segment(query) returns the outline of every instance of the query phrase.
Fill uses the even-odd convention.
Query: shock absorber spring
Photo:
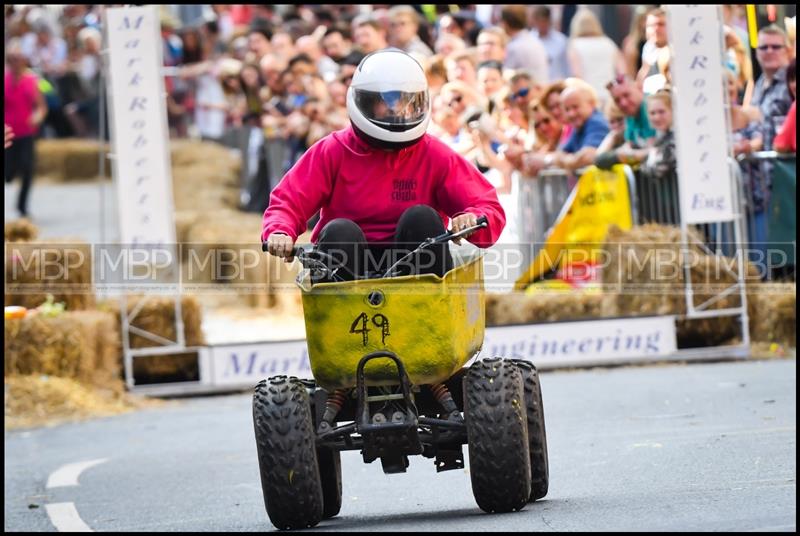
[[[432,384],[430,387],[433,394],[438,403],[444,408],[447,413],[459,412],[451,394],[446,386],[442,382],[437,384]]]
[[[348,391],[347,389],[338,389],[328,395],[326,402],[325,411],[323,417],[323,421],[329,424],[331,424],[343,406],[346,400]]]

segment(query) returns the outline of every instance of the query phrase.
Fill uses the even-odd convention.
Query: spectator
[[[623,75],[619,75],[606,85],[607,89],[611,95],[615,104],[625,117],[624,144],[612,151],[599,152],[595,164],[602,168],[607,168],[617,163],[638,164],[648,156],[649,150],[655,139],[656,133],[649,121],[649,116],[643,92],[634,81]]]
[[[625,133],[626,117],[618,107],[613,99],[609,99],[606,103],[603,111],[610,128],[610,131],[601,143],[597,150],[599,156],[606,152],[614,150],[622,146],[625,142]]]
[[[481,63],[478,67],[478,86],[482,94],[488,98],[488,112],[494,115],[499,106],[497,99],[499,92],[504,88],[505,84],[502,74],[503,67],[501,63],[494,61],[488,61]]]
[[[510,38],[507,45],[505,58],[503,62],[506,68],[516,70],[526,70],[537,82],[546,83],[550,80],[547,52],[541,41],[527,29],[527,8],[523,5],[507,5],[502,8],[500,17],[501,25]]]
[[[175,66],[182,63],[182,41],[175,31],[179,28],[180,23],[170,12],[168,6],[163,5],[159,8],[160,18],[162,49],[162,55],[165,66]]]
[[[512,76],[509,82],[510,86],[509,100],[512,108],[520,110],[526,124],[529,120],[530,103],[541,98],[544,88],[540,84],[535,82],[527,72],[522,71]]]
[[[739,101],[739,80],[733,71],[726,69],[725,74],[728,97],[731,107],[734,156],[744,155],[761,150],[763,146],[763,139],[760,113],[756,108],[740,106]],[[742,162],[742,172],[748,178],[752,180],[756,174],[760,176],[754,180],[758,182],[763,181],[763,173],[758,165],[747,162]]]
[[[556,151],[560,143],[561,133],[563,126],[548,110],[541,101],[533,101],[530,106],[530,116],[535,134],[535,142],[531,150],[535,153],[547,154]]]
[[[443,85],[447,83],[447,71],[445,66],[444,59],[441,55],[437,54],[428,58],[423,64],[423,65],[428,83],[429,90],[432,100],[438,96]]]
[[[4,176],[7,183],[19,175],[22,181],[17,203],[17,209],[21,217],[28,217],[27,201],[33,178],[35,155],[34,142],[40,126],[47,113],[46,101],[39,89],[36,75],[27,68],[21,45],[18,39],[13,39],[8,42],[6,49],[7,68],[5,73],[4,94],[4,122],[12,131],[15,139],[13,145],[7,149],[4,161]]]
[[[776,136],[773,145],[776,150],[780,152],[796,152],[796,61],[792,60],[787,69],[787,83],[790,94],[793,100],[785,121]]]
[[[278,56],[288,61],[292,57],[297,53],[294,47],[294,40],[291,35],[291,34],[285,31],[279,31],[274,33],[271,40],[272,52]]]
[[[350,31],[346,28],[341,26],[333,26],[326,31],[322,41],[322,45],[324,53],[335,62],[340,63],[352,50],[352,43]]]
[[[647,42],[646,33],[646,18],[648,13],[648,9],[645,5],[640,5],[635,8],[631,23],[629,32],[622,42],[622,53],[625,58],[627,67],[626,74],[632,78],[636,78],[642,66],[642,56],[644,47]]]
[[[76,75],[79,88],[72,101],[64,107],[64,113],[70,119],[74,132],[80,136],[93,136],[97,135],[99,124],[99,95],[101,64],[101,54],[102,35],[100,31],[91,27],[84,27],[78,34],[80,57],[69,69]]]
[[[296,43],[296,49],[299,54],[304,54],[312,60],[315,71],[319,73],[326,82],[331,82],[338,76],[339,70],[338,64],[329,57],[324,54],[316,38],[310,35],[300,37]]]
[[[387,48],[386,33],[384,29],[376,19],[366,18],[354,23],[354,29],[353,34],[356,47],[365,55],[382,49]]]
[[[366,55],[355,49],[340,62],[340,73],[339,78],[348,88],[349,86],[355,71],[361,61]]]
[[[657,61],[662,50],[668,46],[667,18],[666,11],[662,8],[655,8],[648,12],[646,17],[645,28],[646,42],[642,50],[642,65],[637,75],[637,82],[641,84],[646,77],[657,73]]]
[[[772,144],[778,127],[782,124],[789,109],[792,101],[786,79],[786,72],[789,61],[785,32],[775,25],[770,25],[761,29],[758,34],[758,44],[756,56],[762,71],[761,75],[756,82],[751,103],[760,109],[764,124],[764,144],[765,150],[772,150]]]
[[[248,34],[248,51],[250,55],[247,60],[252,63],[258,63],[267,54],[272,51],[271,40],[273,36],[271,31],[269,29],[262,27],[251,29]]]
[[[448,81],[452,82],[457,80],[463,82],[471,87],[477,87],[477,66],[473,54],[467,50],[453,55],[445,59],[445,65],[447,72]]]
[[[476,43],[478,35],[482,29],[482,26],[476,18],[474,12],[463,10],[455,13],[446,13],[441,15],[439,19],[438,26],[440,34],[445,33],[453,34],[464,40],[468,47],[472,46]]]
[[[599,21],[592,11],[586,8],[580,8],[573,18],[570,27],[570,37],[568,47],[568,55],[570,59],[571,69],[575,77],[582,79],[594,88],[603,103],[607,100],[608,94],[605,87],[607,81],[626,71],[624,59],[621,52],[614,42],[604,34]]]
[[[428,57],[433,55],[433,51],[420,38],[418,34],[420,25],[419,20],[419,14],[411,6],[405,5],[398,5],[389,9],[388,13],[390,28],[389,41],[391,45],[400,49],[410,54],[423,57]]]
[[[677,166],[675,138],[672,128],[672,97],[669,89],[663,89],[646,98],[646,103],[649,121],[657,133],[656,141],[650,149],[640,168],[641,185],[657,200],[657,204],[660,208],[652,213],[642,215],[647,219],[658,223],[675,224],[679,223],[679,201],[677,193]]]
[[[724,35],[728,67],[732,69],[737,76],[739,81],[738,86],[742,89],[743,93],[738,96],[740,102],[749,102],[752,96],[753,86],[753,72],[750,54],[737,34],[731,26],[724,26]]]
[[[490,27],[482,30],[479,34],[477,40],[477,56],[479,62],[491,61],[495,61],[503,63],[506,57],[506,49],[509,39],[507,33],[501,27]]]
[[[542,43],[546,51],[548,60],[550,80],[558,80],[566,78],[571,75],[567,53],[567,37],[562,33],[553,27],[551,16],[551,9],[547,6],[537,6],[534,10],[533,17],[533,21],[536,33],[535,34]],[[536,82],[544,83],[546,81],[540,80]]]
[[[657,133],[656,139],[641,167],[641,173],[656,180],[666,180],[674,176],[676,171],[675,140],[674,133],[672,129],[672,98],[670,89],[663,89],[655,94],[647,97],[646,104],[649,121]]]
[[[463,39],[453,34],[443,33],[436,41],[434,48],[436,54],[446,57],[454,53],[461,52],[467,48],[466,44]]]
[[[262,102],[266,102],[275,96],[281,96],[285,88],[282,83],[280,74],[288,68],[288,61],[274,53],[265,55],[261,60],[259,65],[264,85],[261,90],[261,98]]]
[[[566,122],[561,103],[560,95],[566,87],[564,81],[557,81],[548,86],[544,91],[540,101],[545,110],[555,119],[558,124],[562,125],[561,134],[560,145],[566,142],[572,132],[572,127]]]
[[[44,20],[37,20],[32,26],[32,32],[25,35],[20,44],[23,56],[27,59],[32,69],[55,84],[58,78],[62,76],[66,70],[68,50],[66,42],[53,34],[53,30],[49,23]]]
[[[593,163],[596,155],[596,150],[609,131],[608,124],[602,114],[597,108],[597,98],[590,86],[582,84],[574,84],[566,88],[561,94],[561,101],[565,117],[572,127],[572,133],[567,141],[559,150],[547,154],[543,156],[531,153],[524,155],[521,162],[523,171],[533,176],[546,167],[557,167],[571,172]]]

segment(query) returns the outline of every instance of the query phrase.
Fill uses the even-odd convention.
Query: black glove
[[[620,163],[620,161],[615,151],[609,151],[596,155],[594,163],[599,169],[610,170],[613,165]]]

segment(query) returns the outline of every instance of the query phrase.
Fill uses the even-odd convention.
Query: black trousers
[[[34,165],[34,136],[26,136],[14,139],[11,147],[5,149],[4,168],[4,176],[7,183],[12,181],[17,176],[21,176],[22,183],[17,202],[17,209],[23,216],[27,215],[27,203],[30,187],[33,179]]]
[[[320,232],[315,250],[324,252],[330,255],[333,268],[340,267],[336,274],[343,280],[380,277],[385,271],[425,240],[445,233],[445,227],[438,213],[431,207],[424,205],[416,205],[406,210],[398,222],[394,241],[390,243],[367,243],[364,233],[352,220],[341,218],[330,221]],[[440,277],[453,268],[453,260],[449,251],[448,242],[429,247],[403,261],[396,267],[398,271],[397,276],[416,274],[436,274]]]

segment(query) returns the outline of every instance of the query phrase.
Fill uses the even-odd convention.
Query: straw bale
[[[226,207],[236,208],[239,201],[239,177],[242,159],[227,148],[212,142],[181,141],[171,142],[173,190],[176,210],[203,211],[214,210]]]
[[[34,308],[46,301],[48,294],[54,295],[54,302],[64,302],[68,311],[87,310],[94,308],[95,300],[93,284],[92,246],[84,242],[64,239],[49,239],[14,243],[5,248],[5,305],[18,305],[30,308]]]
[[[187,243],[184,248],[187,264],[183,266],[184,281],[193,286],[192,290],[211,282],[216,285],[214,292],[238,295],[240,303],[255,307],[276,307],[281,300],[290,303],[300,302],[300,293],[293,283],[300,267],[296,264],[288,264],[261,251],[260,241],[262,218],[260,214],[245,213],[233,210],[220,210],[215,213],[213,220],[199,219],[190,228]],[[308,242],[309,234],[298,236],[298,243]]]
[[[89,139],[69,139],[43,139],[36,142],[35,171],[36,175],[43,176],[59,181],[68,181],[94,179],[100,175],[100,152],[108,153],[108,145]],[[105,177],[110,177],[111,169],[110,162],[106,156],[105,171]]]
[[[20,218],[18,219],[5,222],[4,232],[5,242],[28,242],[36,239],[38,235],[38,229],[28,218]]]
[[[747,298],[751,340],[755,341],[771,343],[785,344],[792,347],[796,347],[796,283],[760,283],[748,286]]]
[[[172,341],[176,341],[175,312],[175,301],[173,296],[137,296],[129,296],[125,303],[129,316],[141,300],[145,300],[144,305],[130,323],[136,327]],[[193,295],[181,295],[181,310],[184,327],[185,346],[201,346],[206,343],[202,331],[202,312],[199,302]],[[161,344],[135,334],[130,334],[130,348],[141,348],[159,346]],[[119,302],[115,300],[107,300],[102,305],[103,309],[117,312],[116,319],[119,325]]]
[[[5,376],[17,375],[40,374],[78,379],[84,382],[101,385],[121,376],[121,362],[119,358],[119,332],[113,315],[100,311],[76,311],[50,316],[42,314],[31,314],[23,318],[4,320],[4,370]]]
[[[6,430],[52,425],[94,417],[117,415],[140,408],[165,405],[163,401],[134,396],[126,392],[123,381],[117,378],[102,386],[95,386],[83,384],[71,379],[37,374],[32,375],[5,377],[4,425]]]
[[[690,227],[689,254],[682,250],[680,228],[647,223],[625,232],[613,225],[609,230],[605,245],[607,264],[601,272],[605,291],[614,294],[615,299],[605,303],[604,314],[611,316],[686,315],[685,275],[684,263],[689,262],[695,306],[699,306],[737,282],[735,261],[725,257],[708,255],[696,242],[702,240]],[[677,325],[679,344],[715,344],[736,336],[740,330],[736,316],[716,319],[680,320]],[[711,304],[706,310],[731,308],[740,306],[742,302],[737,291]],[[751,281],[758,277],[756,267],[746,263],[746,280]],[[730,268],[732,273],[723,268]]]
[[[577,290],[572,292],[554,291],[543,291],[539,293],[529,294],[517,292],[498,294],[486,293],[486,325],[493,326],[554,322],[572,320],[601,318],[604,296],[595,292],[582,292]]]
[[[200,219],[201,215],[200,211],[182,210],[176,210],[174,214],[176,227],[176,239],[179,244],[182,244],[188,241],[190,230],[193,225]]]

